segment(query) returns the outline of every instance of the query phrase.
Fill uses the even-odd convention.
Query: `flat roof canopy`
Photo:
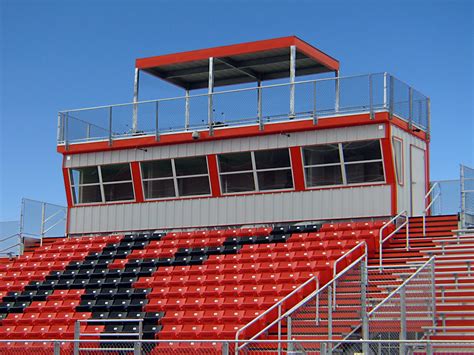
[[[211,48],[138,59],[136,61],[136,68],[188,90],[207,88],[209,83],[209,58],[214,58],[213,70],[214,82],[214,87],[290,77],[290,47],[295,46],[296,53],[295,74],[297,76],[339,71],[339,62],[326,54],[295,36],[279,38]]]

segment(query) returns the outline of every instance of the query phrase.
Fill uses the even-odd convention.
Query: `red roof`
[[[136,68],[179,86],[190,90],[207,87],[208,83],[208,61],[210,57],[215,58],[214,67],[214,85],[219,86],[289,77],[290,46],[296,46],[296,76],[338,71],[340,62],[295,36],[279,38],[231,45],[191,51],[137,59]]]

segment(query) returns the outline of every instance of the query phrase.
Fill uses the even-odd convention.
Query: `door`
[[[411,191],[410,195],[411,201],[411,216],[420,216],[424,211],[425,207],[425,203],[424,199],[426,191],[426,185],[425,158],[425,151],[415,146],[410,146],[410,185]]]

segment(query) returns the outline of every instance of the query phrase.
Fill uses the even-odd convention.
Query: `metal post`
[[[435,270],[435,258],[431,263],[430,273],[431,279],[431,313],[433,317],[433,327],[437,326],[436,325],[436,291]]]
[[[44,231],[45,215],[45,204],[43,201],[41,204],[41,219],[40,236],[40,246],[44,245],[43,244]]]
[[[328,291],[328,302],[327,306],[328,312],[328,340],[332,340],[332,333],[333,329],[332,318],[332,298],[333,288],[330,284],[327,289]],[[328,353],[331,353],[332,349],[332,344],[328,342]]]
[[[22,255],[24,251],[24,239],[23,235],[24,229],[24,224],[25,204],[25,200],[23,197],[21,201],[20,221],[19,231],[20,239],[20,244],[21,242],[20,249],[20,255]]]
[[[316,296],[315,305],[316,309],[315,310],[315,319],[316,325],[319,325],[319,292],[316,292]],[[316,278],[316,289],[314,290],[318,291],[319,289],[319,280],[320,279]]]
[[[279,304],[278,307],[278,334],[277,338],[279,342],[278,343],[278,355],[282,354],[281,353],[281,342],[280,344],[281,338],[282,329],[281,322],[281,315],[282,311],[281,304]]]
[[[222,355],[229,355],[229,344],[228,342],[224,342],[222,346]]]
[[[292,320],[291,316],[288,316],[287,319],[287,341],[288,339],[287,348],[287,352],[289,352],[293,351],[293,345],[291,341],[292,339]]]
[[[460,182],[461,202],[461,210],[460,214],[461,224],[461,229],[465,229],[466,228],[465,217],[465,207],[466,209],[465,202],[465,194],[466,196],[465,189],[464,172],[464,168],[462,164],[460,166]]]
[[[64,128],[64,123],[62,117],[62,113],[58,113],[57,131],[57,137],[58,143],[64,141],[64,136],[63,132]]]
[[[134,89],[133,104],[134,102],[133,109],[132,134],[133,133],[137,132],[138,126],[138,106],[137,102],[138,102],[139,81],[139,69],[137,68],[135,69],[134,84]]]
[[[90,137],[91,129],[91,125],[89,122],[86,127],[86,139],[89,139]]]
[[[334,73],[336,74],[335,83],[335,111],[336,113],[339,112],[340,106],[340,85],[339,72],[337,71]]]
[[[384,109],[386,109],[388,108],[387,101],[387,81],[387,76],[388,76],[387,72],[384,72],[383,75],[383,105]]]
[[[54,344],[54,355],[60,355],[61,345],[62,344],[58,341],[55,341]]]
[[[73,351],[74,355],[79,355],[79,348],[80,342],[79,344],[80,332],[80,325],[79,321],[76,321],[74,327],[74,338]]]
[[[295,116],[295,87],[296,65],[296,46],[290,46],[290,114],[290,118],[294,118]]]
[[[394,81],[392,76],[388,76],[389,82],[389,119],[391,119],[393,118],[394,108]]]
[[[109,146],[112,146],[112,106],[110,106],[109,109],[109,140]]]
[[[185,92],[185,129],[186,131],[189,130],[190,124],[190,92],[191,91],[187,90]]]
[[[409,87],[409,123],[409,129],[411,129],[413,124],[413,88],[411,87]]]
[[[431,122],[431,103],[430,98],[425,99],[427,100],[426,105],[427,103],[427,133],[426,131],[427,140],[430,141]]]
[[[208,117],[209,135],[212,136],[213,134],[213,101],[214,79],[214,68],[213,61],[214,63],[213,57],[209,57],[209,69],[208,90]]]
[[[159,127],[159,101],[156,101],[155,106],[155,140],[158,141],[160,140]]]
[[[318,124],[317,111],[317,96],[316,85],[316,81],[314,81],[313,86],[313,124],[316,125]]]
[[[405,344],[404,342],[407,338],[407,332],[406,305],[406,290],[404,285],[400,290],[400,331],[399,340],[401,341],[399,349],[400,355],[405,355]]]
[[[141,341],[136,341],[135,343],[134,341],[134,346],[133,355],[140,355],[141,353],[141,343],[142,345]]]
[[[368,78],[369,84],[369,111],[370,119],[374,119],[373,102],[373,83],[372,74],[369,74]]]
[[[64,138],[65,148],[67,152],[69,144],[68,139],[68,135],[69,117],[69,113],[67,112],[65,116],[64,129],[64,134],[63,132]]]
[[[369,331],[367,311],[367,284],[368,278],[366,262],[362,260],[361,265],[361,307],[362,329],[362,340],[368,340],[370,339],[369,335]],[[364,342],[362,345],[364,355],[365,354],[369,354],[369,350],[368,343]]]
[[[410,249],[410,244],[409,227],[409,218],[407,214],[406,219],[406,250],[409,251]]]
[[[262,93],[261,82],[259,79],[257,89],[257,115],[259,124],[259,128],[260,130],[264,130],[263,114],[262,107]]]
[[[327,353],[327,345],[324,341],[322,344],[321,342],[321,346],[320,353],[322,355],[326,355]]]

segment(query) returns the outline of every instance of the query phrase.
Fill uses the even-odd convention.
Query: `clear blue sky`
[[[296,35],[340,60],[343,75],[388,71],[432,98],[432,130],[431,163],[433,179],[453,179],[458,177],[459,162],[474,166],[473,86],[473,5],[471,0],[445,1],[271,1],[176,1],[20,0],[0,0],[0,221],[18,219],[21,198],[25,197],[66,204],[61,169],[61,156],[55,152],[57,110],[131,101],[132,94],[134,58],[180,51],[290,35]],[[166,92],[160,89],[155,94],[161,98]]]

